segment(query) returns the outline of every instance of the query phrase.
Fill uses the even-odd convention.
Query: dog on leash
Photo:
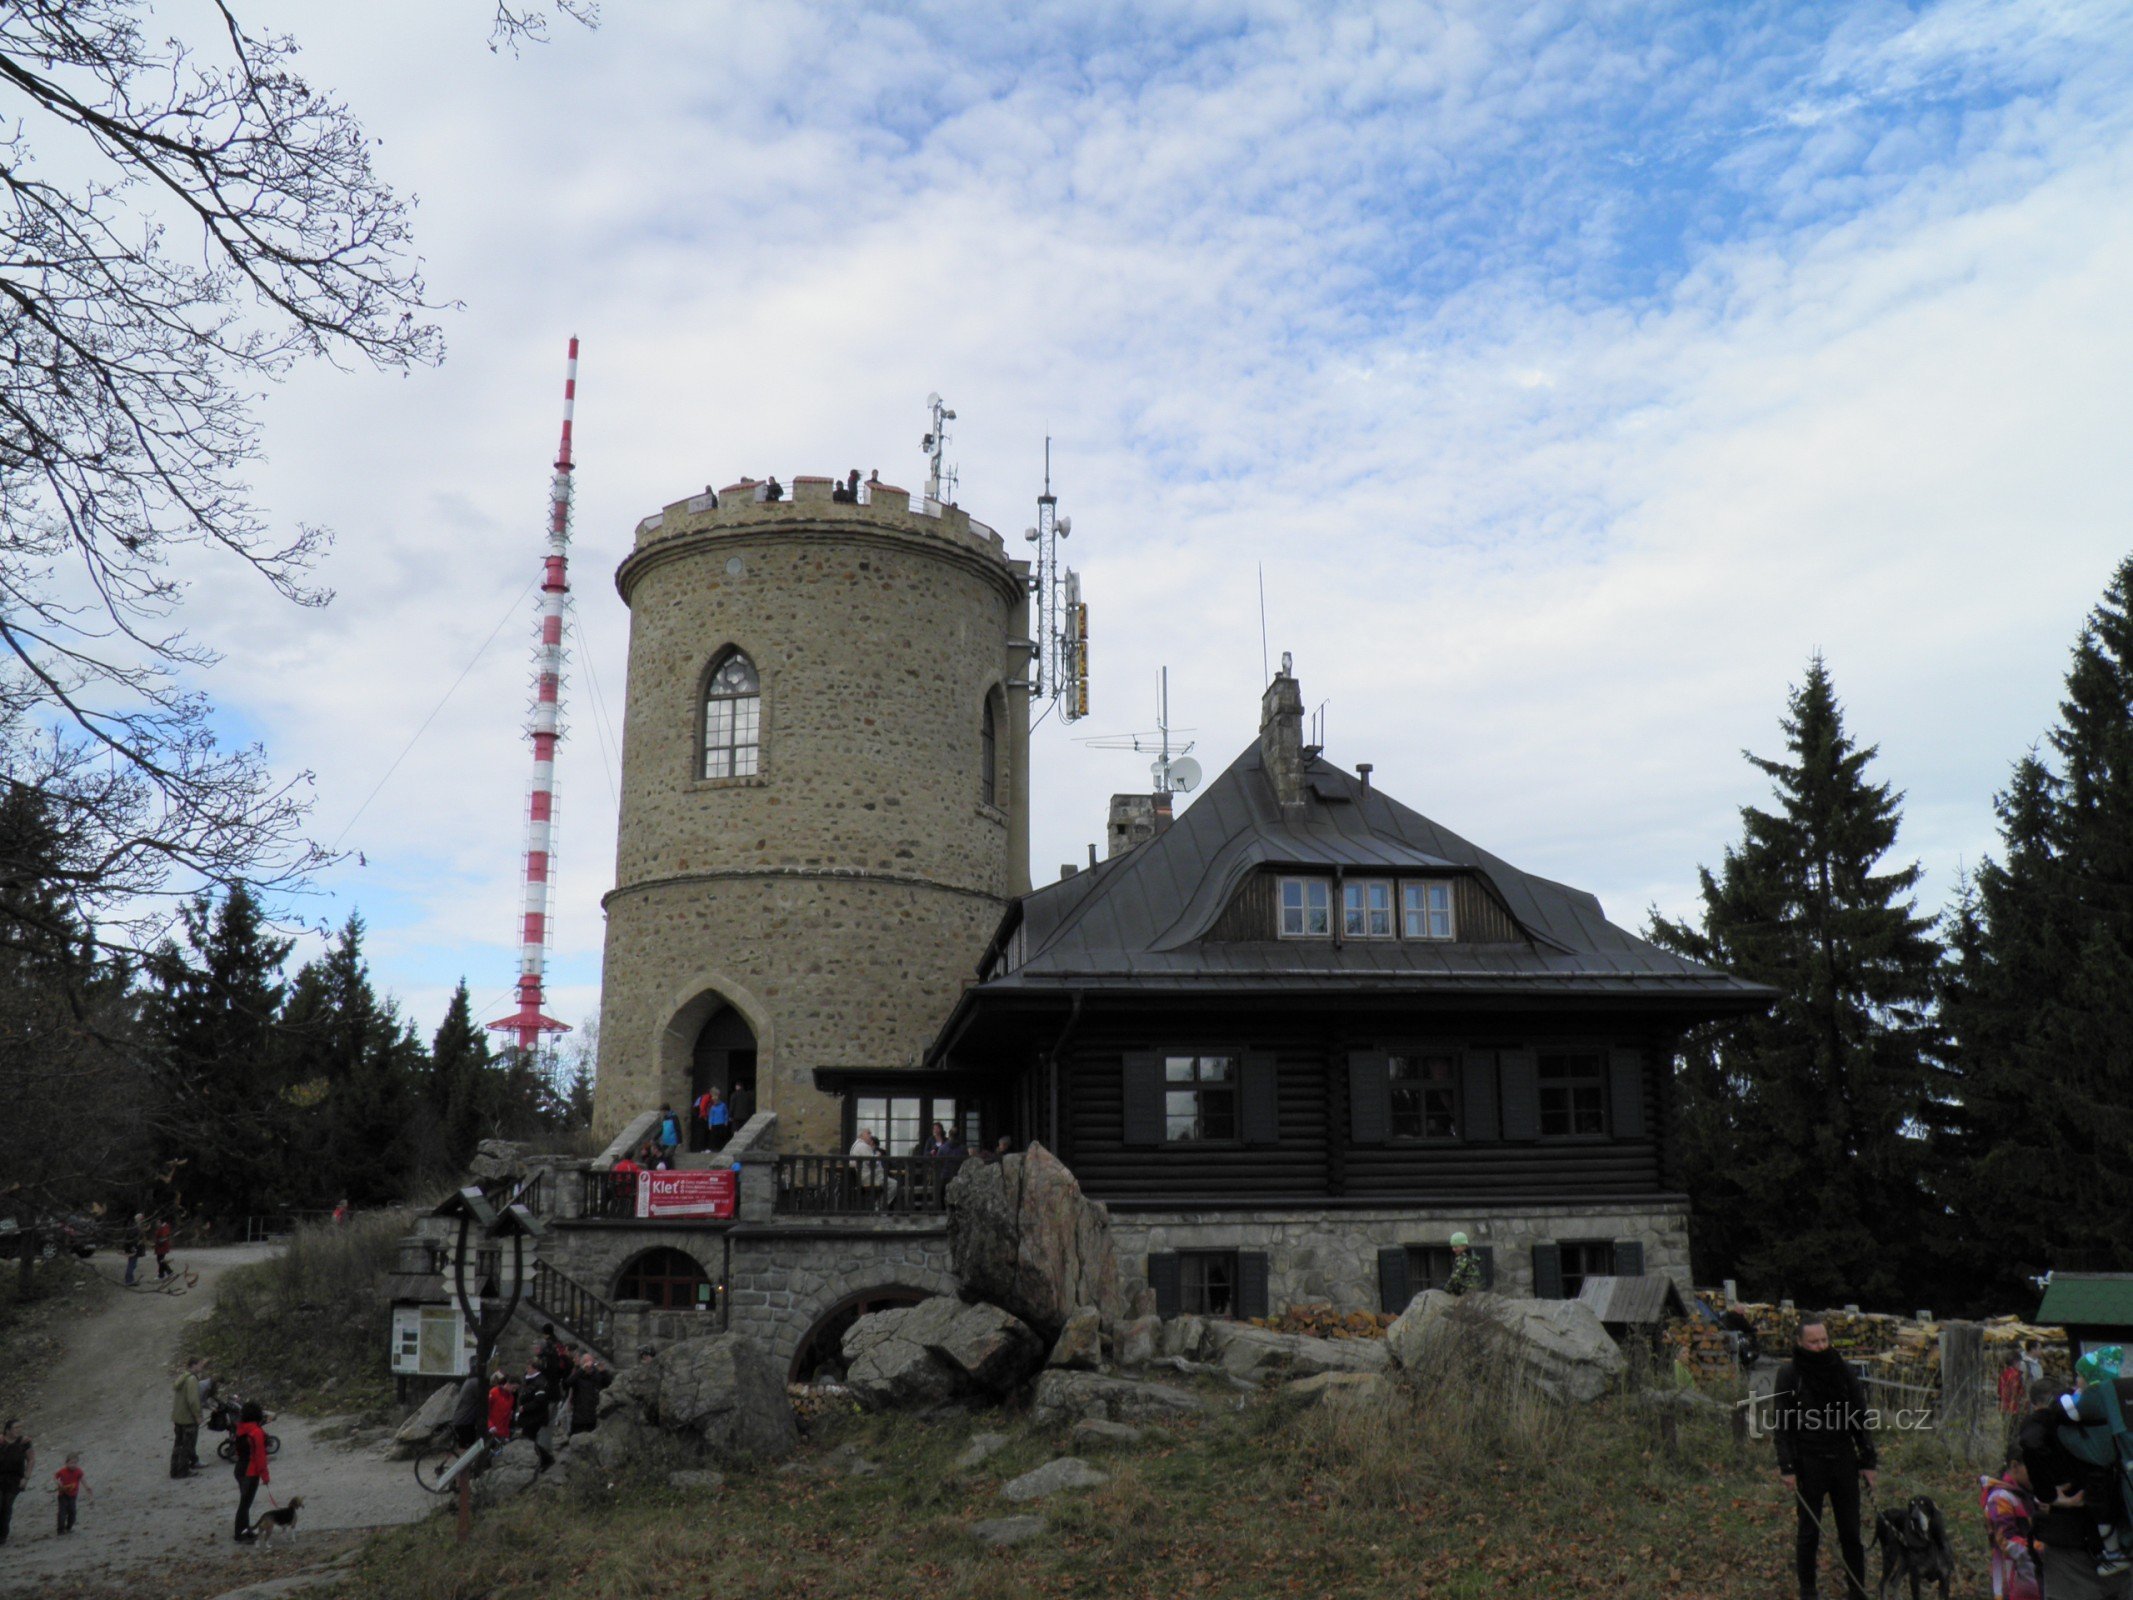
[[[1922,1584],[1938,1584],[1941,1600],[1948,1600],[1956,1563],[1938,1506],[1929,1497],[1917,1496],[1902,1510],[1883,1510],[1877,1517],[1873,1542],[1881,1547],[1883,1564],[1879,1592],[1885,1598],[1893,1581],[1908,1579],[1910,1600],[1920,1600]]]
[[[303,1496],[292,1496],[286,1505],[271,1509],[254,1519],[249,1530],[263,1542],[268,1542],[278,1537],[288,1541],[295,1537],[298,1514],[304,1503]]]

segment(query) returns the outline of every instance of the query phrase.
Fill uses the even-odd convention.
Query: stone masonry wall
[[[595,1128],[610,1133],[647,1106],[685,1097],[694,1032],[721,1001],[735,1005],[758,1036],[757,1106],[779,1111],[786,1149],[830,1149],[836,1138],[834,1103],[810,1086],[817,1065],[904,1065],[928,1042],[976,963],[1010,895],[1026,887],[1026,693],[1006,688],[1028,665],[1008,641],[1027,632],[1025,584],[997,537],[952,508],[937,517],[912,514],[892,491],[866,507],[828,503],[827,487],[806,479],[802,499],[763,505],[729,491],[720,507],[681,501],[645,524],[616,581],[632,612],[616,886],[610,894]],[[713,660],[730,645],[746,651],[762,679],[761,772],[748,778],[701,778],[702,692]],[[981,799],[980,723],[990,698],[1000,736],[996,804]]]
[[[1691,1291],[1686,1206],[1593,1205],[1538,1206],[1512,1216],[1441,1208],[1330,1211],[1317,1213],[1212,1211],[1112,1212],[1111,1229],[1123,1285],[1130,1295],[1146,1287],[1147,1257],[1152,1253],[1201,1249],[1245,1249],[1268,1254],[1270,1310],[1301,1302],[1331,1301],[1340,1310],[1379,1310],[1377,1250],[1383,1246],[1445,1244],[1454,1231],[1465,1231],[1474,1245],[1492,1247],[1496,1290],[1511,1295],[1532,1294],[1531,1249],[1535,1244],[1591,1240],[1636,1240],[1644,1244],[1645,1272],[1672,1276],[1685,1294]]]
[[[957,1293],[945,1227],[937,1223],[903,1230],[886,1227],[859,1238],[842,1229],[825,1229],[811,1235],[798,1228],[780,1230],[778,1237],[736,1239],[731,1292],[730,1328],[749,1334],[769,1350],[781,1369],[793,1360],[804,1337],[833,1309],[856,1294],[894,1287],[938,1296]]]

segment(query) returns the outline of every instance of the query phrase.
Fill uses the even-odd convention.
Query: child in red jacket
[[[65,1535],[75,1528],[79,1496],[86,1494],[93,1499],[93,1492],[87,1488],[77,1454],[68,1454],[63,1465],[54,1475],[57,1503],[57,1535]]]

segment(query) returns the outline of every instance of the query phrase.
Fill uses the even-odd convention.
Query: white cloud
[[[1095,618],[1096,717],[1039,731],[1036,877],[1100,837],[1106,795],[1145,781],[1139,761],[1076,746],[1073,735],[1150,726],[1157,666],[1212,771],[1253,736],[1261,678],[1256,567],[1266,565],[1271,650],[1292,649],[1340,761],[1374,760],[1380,785],[1531,869],[1595,888],[1620,920],[1683,906],[1759,785],[1736,751],[1774,748],[1783,691],[1819,647],[1886,777],[1911,793],[1904,847],[1928,860],[1933,898],[1991,842],[1989,795],[2051,715],[2067,644],[2127,543],[2129,400],[2127,27],[2110,8],[1949,6],[1867,16],[1826,39],[1524,8],[1056,7],[1019,22],[976,7],[891,16],[849,6],[610,8],[605,26],[502,61],[483,53],[474,16],[410,5],[291,9],[311,67],[383,134],[386,170],[418,192],[432,287],[461,300],[444,369],[400,380],[310,371],[270,400],[263,496],[277,516],[334,524],[333,609],[300,614],[237,582],[198,592],[192,621],[229,650],[214,692],[266,731],[277,762],[319,771],[321,834],[336,833],[535,571],[566,334],[582,333],[576,620],[610,710],[619,715],[627,618],[608,581],[638,516],[709,481],[860,466],[914,484],[925,392],[956,404],[964,502],[1010,535],[1027,521],[1047,430]],[[500,996],[514,972],[530,597],[348,837],[371,864],[335,875],[327,919],[364,907],[376,971],[431,1026],[456,975]],[[614,818],[579,663],[563,775],[557,1015],[593,1006]]]

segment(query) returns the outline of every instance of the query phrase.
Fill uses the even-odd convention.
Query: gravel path
[[[169,1478],[171,1386],[191,1325],[207,1319],[219,1277],[230,1268],[267,1258],[275,1246],[255,1245],[193,1251],[173,1261],[200,1274],[196,1288],[176,1296],[99,1286],[88,1313],[66,1330],[66,1349],[23,1415],[38,1456],[28,1488],[15,1507],[11,1538],[0,1550],[0,1596],[58,1596],[177,1559],[227,1559],[231,1588],[264,1573],[231,1538],[237,1490],[231,1468],[211,1454],[222,1435],[201,1432],[202,1471],[180,1481]],[[269,1428],[283,1443],[271,1466],[270,1491],[282,1502],[297,1493],[306,1499],[299,1532],[368,1528],[418,1519],[436,1506],[415,1482],[408,1462],[388,1460],[378,1448],[353,1449],[315,1437],[324,1422],[284,1414]],[[78,1530],[62,1539],[54,1534],[53,1500],[43,1492],[69,1452],[77,1452],[93,1499],[82,1502]],[[95,1263],[115,1281],[124,1263],[106,1254]]]

